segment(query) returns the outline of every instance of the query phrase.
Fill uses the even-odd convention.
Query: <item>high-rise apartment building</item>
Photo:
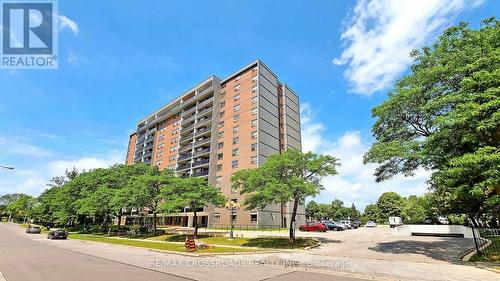
[[[290,147],[301,149],[301,138],[299,98],[287,85],[279,81],[277,76],[264,64],[258,60],[237,71],[223,80],[213,75],[139,122],[136,131],[130,136],[126,161],[129,164],[143,162],[174,170],[179,177],[207,177],[209,183],[219,188],[229,200],[243,203],[244,199],[237,190],[232,188],[230,178],[237,170],[258,167],[264,163],[269,156],[279,153]],[[233,216],[236,225],[244,225],[260,227],[278,227],[290,220],[291,203],[283,206],[269,206],[262,210],[247,210],[240,208]],[[199,225],[213,226],[230,224],[230,211],[216,206],[206,206],[199,214]],[[158,218],[158,225],[172,225],[191,226],[193,217],[189,209],[182,213],[165,215]],[[305,221],[304,207],[300,206],[297,218],[298,223]]]

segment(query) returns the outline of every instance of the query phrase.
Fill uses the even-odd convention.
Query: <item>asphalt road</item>
[[[13,233],[5,228],[0,226],[0,270],[7,281],[31,281],[48,280],[61,281],[72,280],[77,281],[118,280],[123,281],[128,280],[132,281],[141,280],[167,280],[172,281],[193,280],[164,273],[133,266],[109,260],[70,251],[37,242],[20,236]],[[62,240],[57,242],[66,242]]]
[[[108,280],[112,281],[145,280],[151,281],[160,280],[168,281],[187,280],[205,280],[206,278],[191,279],[180,276],[187,272],[200,269],[184,267],[174,274],[153,270],[123,262],[124,257],[118,249],[127,249],[127,259],[132,262],[137,258],[141,259],[139,254],[136,258],[130,249],[119,246],[96,243],[83,243],[84,247],[89,249],[89,251],[79,248],[80,252],[63,248],[65,243],[75,243],[75,240],[55,240],[45,241],[44,234],[31,238],[15,225],[0,224],[0,281],[4,281],[1,274],[8,281],[30,281],[34,280],[61,281],[90,281]],[[327,280],[346,281],[362,281],[367,279],[360,279],[314,272],[287,270],[283,273],[274,272],[271,268],[254,268],[244,272],[237,272],[242,269],[234,269],[229,268],[224,270],[206,268],[208,274],[216,280],[235,280],[234,276],[229,278],[226,271],[234,271],[235,275],[239,275],[241,280],[292,281],[306,280],[317,281]],[[261,275],[257,271],[269,270],[268,278],[256,277]],[[104,251],[114,258],[103,258],[96,255]],[[136,248],[138,253],[146,250]],[[174,255],[177,259],[182,260],[181,256]],[[117,258],[116,253],[122,258]]]

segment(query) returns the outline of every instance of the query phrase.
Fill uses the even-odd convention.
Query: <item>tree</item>
[[[354,203],[352,203],[349,214],[349,216],[351,220],[354,219],[359,219],[361,215],[359,211],[356,208]]]
[[[305,206],[306,215],[309,220],[318,218],[317,217],[317,214],[319,210],[319,206],[315,201],[311,200],[308,204],[307,202],[306,208]]]
[[[172,194],[165,189],[172,189],[177,178],[175,176],[172,170],[168,169],[162,170],[155,166],[147,166],[148,170],[143,174],[132,179],[128,184],[125,192],[129,197],[127,204],[129,206],[136,206],[145,207],[152,212],[153,218],[153,232],[156,233],[157,227],[157,213],[161,204],[169,201],[171,198],[164,197],[167,194]]]
[[[363,216],[365,221],[375,221],[375,222],[379,221],[379,216],[380,218],[379,211],[379,210],[376,204],[370,204],[366,206],[364,212],[364,216]]]
[[[320,180],[326,176],[337,174],[336,168],[339,164],[338,160],[331,156],[327,155],[318,155],[311,152],[303,153],[295,149],[288,149],[282,154],[271,155],[261,167],[254,169],[242,170],[235,173],[232,178],[233,185],[237,188],[240,188],[242,194],[248,194],[245,203],[247,209],[265,208],[269,204],[280,204],[283,202],[293,202],[292,212],[289,227],[289,236],[290,242],[295,242],[295,238],[293,226],[296,220],[297,209],[300,204],[304,204],[307,196],[316,196],[323,188]]]
[[[402,211],[404,204],[404,199],[398,194],[394,192],[384,192],[379,198],[376,204],[379,211],[380,219],[387,221],[388,218],[392,216],[402,216]]]
[[[371,111],[377,120],[372,129],[376,140],[365,156],[365,163],[371,162],[380,164],[375,173],[377,181],[387,180],[397,174],[411,176],[417,168],[422,167],[432,171],[430,185],[435,194],[444,199],[450,213],[465,213],[475,219],[486,213],[500,214],[500,132],[500,63],[498,59],[500,47],[500,35],[499,21],[494,18],[484,20],[480,29],[474,31],[465,23],[447,29],[432,46],[413,51],[411,55],[414,61],[409,73],[397,82],[385,101]]]
[[[15,194],[14,196],[9,199],[14,199],[16,200],[10,202],[6,207],[6,210],[15,217],[19,219],[19,218],[24,220],[23,221],[27,220],[29,215],[33,209],[35,205],[36,199],[33,197],[29,195],[23,194]]]
[[[406,223],[416,224],[419,223],[423,223],[427,217],[427,214],[422,197],[418,197],[414,195],[410,195],[405,201],[405,202],[404,206],[402,210],[402,214],[404,218]]]
[[[198,233],[198,218],[197,214],[198,210],[203,208],[209,204],[220,206],[224,205],[226,199],[220,190],[208,184],[207,179],[197,177],[193,178],[180,178],[175,181],[173,189],[162,189],[163,198],[171,198],[170,202],[166,202],[162,207],[163,210],[170,211],[173,209],[179,209],[181,210],[188,206],[193,213],[193,218],[194,236],[196,237]]]

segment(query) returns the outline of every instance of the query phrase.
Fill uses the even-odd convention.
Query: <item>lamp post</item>
[[[234,237],[234,220],[233,218],[236,211],[240,206],[240,204],[234,201],[229,201],[231,202],[226,203],[226,209],[230,210],[230,222],[231,226],[230,235],[230,239],[233,239]]]
[[[3,168],[9,170],[14,170],[15,168],[11,166],[6,166],[0,165],[0,168]]]

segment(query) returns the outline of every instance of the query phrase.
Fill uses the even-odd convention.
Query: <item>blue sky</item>
[[[124,161],[127,140],[137,121],[195,84],[213,74],[223,77],[258,58],[262,60],[300,95],[302,107],[304,149],[322,153],[329,153],[342,159],[341,175],[325,179],[325,191],[314,200],[325,202],[338,198],[361,207],[376,200],[383,191],[394,190],[404,195],[424,193],[428,171],[417,171],[415,178],[399,177],[379,185],[372,180],[373,166],[363,166],[360,159],[372,141],[370,130],[374,121],[371,117],[371,108],[383,101],[392,82],[406,72],[410,63],[408,50],[429,44],[445,27],[464,20],[477,27],[481,19],[496,15],[500,9],[499,1],[366,1],[222,1],[210,3],[196,1],[60,1],[59,70],[14,71],[0,70],[0,164],[16,166],[14,171],[0,170],[0,193],[23,192],[35,195],[45,188],[47,180],[73,166],[88,169]]]

